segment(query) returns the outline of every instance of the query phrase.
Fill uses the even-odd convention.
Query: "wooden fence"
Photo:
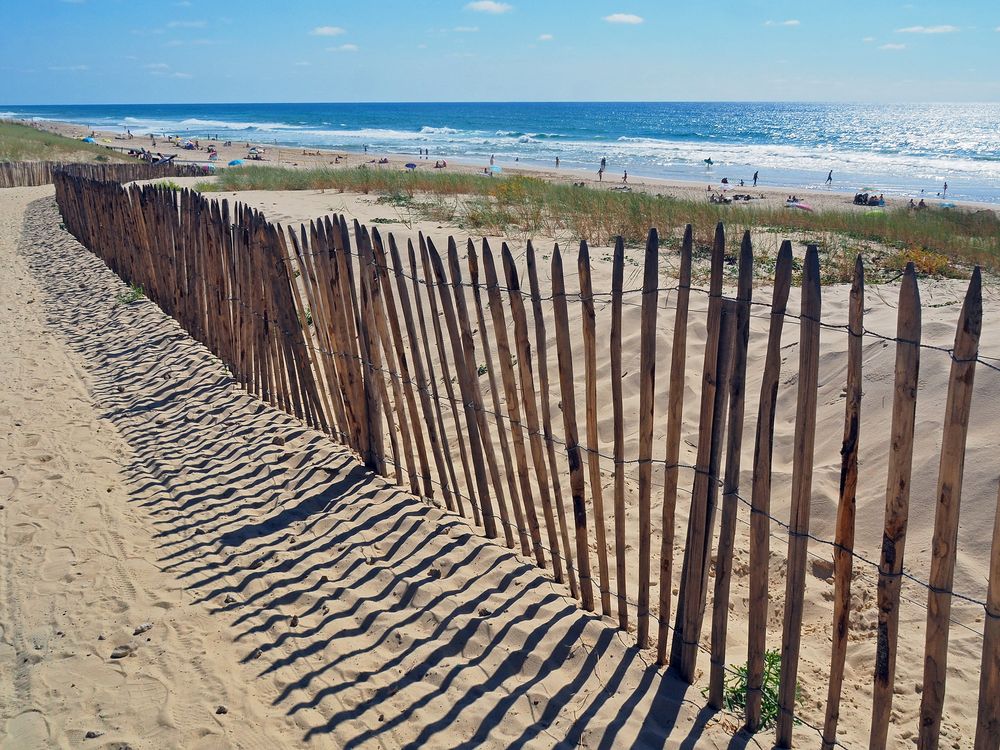
[[[80,176],[103,181],[125,182],[172,177],[203,176],[207,173],[203,166],[192,164],[173,164],[155,165],[142,162],[108,163],[86,163],[35,161],[24,162],[0,162],[0,188],[36,186],[54,183],[54,173],[61,171],[69,171]]]
[[[456,240],[449,238],[443,253],[423,234],[401,248],[394,238],[334,214],[285,232],[252,208],[152,185],[128,187],[57,172],[56,197],[68,230],[127,282],[133,283],[221,359],[245,389],[355,450],[366,466],[481,526],[484,533],[547,568],[585,608],[613,619],[689,682],[695,681],[699,651],[709,652],[708,701],[721,707],[725,674],[738,508],[750,506],[745,724],[756,731],[761,723],[769,599],[783,610],[776,744],[792,746],[803,622],[813,474],[822,301],[818,249],[810,245],[801,264],[800,310],[788,310],[794,263],[791,242],[781,244],[769,300],[753,300],[753,254],[749,234],[728,260],[725,230],[719,225],[711,254],[701,381],[686,376],[687,334],[701,310],[691,310],[693,255],[690,226],[680,242],[675,283],[664,287],[658,234],[651,230],[641,264],[640,287],[625,289],[625,250],[619,240],[613,254],[611,292],[594,292],[589,247],[581,243],[572,291],[559,247],[546,257],[551,287],[541,286],[539,255],[528,242],[522,270],[506,243],[497,257],[488,243],[466,243],[464,269]],[[918,737],[922,749],[939,746],[965,446],[982,319],[980,272],[975,269],[961,310],[948,380],[930,573],[926,588],[926,639]],[[921,310],[915,270],[909,265],[900,284],[889,464],[879,579],[871,747],[885,747],[893,697],[920,356]],[[834,559],[833,638],[822,745],[835,746],[849,633],[861,408],[864,269],[858,257],[850,294],[844,421]],[[798,327],[797,395],[783,599],[769,581],[772,462],[784,329],[790,322]],[[997,748],[1000,736],[1000,522],[998,517],[986,602],[976,749]],[[749,499],[739,493],[751,315],[761,307],[769,321],[759,398]],[[612,456],[601,452],[596,298],[610,302],[610,375],[613,434]],[[626,334],[639,348],[638,419],[626,418],[622,399],[623,303],[639,294],[639,328]],[[666,412],[654,413],[658,318],[666,294],[674,298]],[[699,397],[696,463],[680,462],[685,387]],[[673,593],[680,471],[693,474],[678,589]],[[637,470],[637,529],[629,534],[624,473]],[[604,498],[601,458],[613,465],[613,496]],[[737,267],[735,297],[723,294],[726,263]],[[657,550],[651,532],[655,504],[662,533]],[[654,504],[653,464],[664,470]],[[561,416],[562,435],[557,437],[554,410]]]

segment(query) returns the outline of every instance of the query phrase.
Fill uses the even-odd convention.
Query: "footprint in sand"
[[[76,554],[70,547],[60,546],[61,547],[46,548],[39,574],[41,579],[46,582],[54,582],[60,580],[67,582],[72,581],[74,577],[70,568],[76,561]]]
[[[2,502],[10,499],[19,486],[19,482],[15,477],[9,476],[0,476],[0,502]]]
[[[11,718],[6,722],[4,736],[10,743],[9,747],[21,750],[44,750],[52,746],[48,721],[42,713],[36,710],[29,710]]]

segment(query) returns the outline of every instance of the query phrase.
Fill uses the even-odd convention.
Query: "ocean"
[[[832,189],[851,192],[865,189],[896,196],[933,197],[948,183],[948,198],[1000,203],[1000,104],[933,104],[715,103],[543,103],[185,104],[0,106],[0,116],[70,121],[100,129],[130,129],[134,134],[161,133],[261,142],[294,147],[321,147],[407,154],[428,148],[431,157],[486,164],[492,154],[500,166],[520,164],[553,168],[557,156],[563,169],[596,171],[602,158],[607,159],[607,177],[617,179],[626,168],[633,175],[719,184],[724,176],[733,184],[759,173],[761,185],[824,190],[828,172],[833,171]]]

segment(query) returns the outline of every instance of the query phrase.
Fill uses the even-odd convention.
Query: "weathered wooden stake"
[[[574,517],[576,548],[582,606],[588,611],[594,611],[594,603],[591,566],[589,556],[589,543],[585,497],[585,483],[578,435],[573,360],[571,348],[562,258],[557,244],[552,257],[552,290],[562,406]]]
[[[998,498],[993,535],[986,606],[977,723],[974,750],[998,750],[1000,746],[1000,492]]]
[[[978,265],[974,270],[959,319],[952,359],[951,372],[944,418],[929,584],[925,655],[918,746],[922,750],[934,750],[938,745],[946,683],[950,616],[956,557],[962,483],[966,455],[965,451],[982,320],[981,273]]]
[[[906,267],[900,291],[897,320],[897,338],[894,395],[888,472],[886,490],[885,520],[878,579],[878,626],[875,663],[870,744],[871,750],[879,750],[886,747],[894,683],[900,590],[909,506],[911,473],[919,370],[921,330],[921,308],[914,267],[910,262]]]
[[[586,385],[586,406],[588,467],[594,514],[595,537],[597,547],[602,615],[611,616],[608,552],[600,464],[597,410],[596,326],[590,265],[589,249],[586,241],[581,241],[578,263],[581,293]]]
[[[691,281],[691,269],[693,242],[691,225],[687,225],[681,247],[679,280],[676,299],[669,386],[665,451],[665,467],[663,500],[657,657],[657,664],[666,664],[672,598],[673,554],[678,477],[678,469],[685,375],[687,326]]]
[[[746,726],[753,733],[760,728],[767,623],[769,604],[769,552],[771,473],[775,412],[781,365],[781,339],[792,275],[792,250],[790,240],[782,243],[777,257],[767,347],[760,393],[755,442],[750,521],[750,557],[748,627],[748,682],[746,712]]]
[[[809,244],[804,262],[800,324],[798,394],[793,452],[793,468],[784,617],[783,625],[776,739],[779,747],[791,748],[802,623],[816,422],[821,304],[818,248]]]
[[[752,297],[753,259],[750,232],[746,231],[742,241],[739,262],[739,275],[732,363],[729,379],[729,416],[727,430],[726,463],[723,489],[721,527],[716,561],[711,638],[711,657],[709,705],[715,708],[722,708],[732,564],[735,540],[744,418],[746,370],[750,323],[750,305]]]
[[[864,271],[862,259],[858,254],[850,296],[848,331],[848,354],[844,433],[843,437],[840,487],[834,553],[834,607],[831,663],[826,713],[823,734],[823,750],[833,750],[836,740],[850,620],[851,584],[855,527],[855,502],[858,474],[858,457],[860,434],[860,411],[862,396],[862,359],[864,299]]]
[[[648,236],[645,253],[641,315],[639,429],[639,573],[637,611],[637,644],[640,649],[648,647],[651,550],[651,486],[656,344],[656,330],[659,271],[659,240],[657,230],[651,229]]]

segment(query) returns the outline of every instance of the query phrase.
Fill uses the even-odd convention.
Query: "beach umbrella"
[[[409,163],[405,164],[405,168],[409,170],[413,170],[417,168],[417,164],[410,162],[412,163]]]
[[[235,159],[228,162],[228,166],[238,166],[243,164],[243,160],[241,159]]]
[[[95,139],[89,136],[82,139],[82,141],[86,143],[96,143]]]
[[[497,165],[492,165],[489,169],[491,173],[496,174],[501,174],[502,172],[502,167],[501,167]]]

